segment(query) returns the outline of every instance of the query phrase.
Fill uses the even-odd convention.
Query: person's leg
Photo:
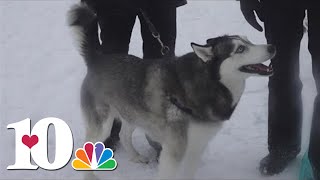
[[[317,95],[314,102],[314,108],[312,125],[310,138],[309,153],[309,157],[312,165],[314,169],[314,175],[316,176],[316,180],[320,180],[320,123],[320,48],[319,44],[320,40],[320,8],[317,6],[313,6],[308,9],[308,24],[309,46],[309,50],[311,54],[312,58],[312,67],[313,75],[315,80],[317,91]]]
[[[162,42],[167,46],[168,46],[170,50],[166,56],[175,56],[175,52],[176,30],[176,7],[172,6],[167,6],[151,1],[143,8],[144,11],[159,33],[160,33]],[[140,14],[139,17],[141,24],[141,31],[143,42],[143,56],[145,59],[156,58],[160,58],[164,56],[161,53],[161,47],[159,43],[152,35],[144,18]]]
[[[272,3],[265,2],[264,6],[265,14],[265,33],[268,43],[275,45],[277,49],[277,54],[272,60],[274,75],[269,78],[269,92],[268,115],[268,143],[269,155],[264,158],[260,163],[260,172],[264,175],[271,175],[279,173],[286,167],[288,163],[296,157],[300,150],[301,136],[302,106],[301,94],[302,84],[299,75],[299,60],[300,42],[303,35],[303,19],[305,15],[303,9],[290,7],[280,7]]]
[[[109,0],[107,1],[100,1],[100,5],[96,7],[101,31],[100,36],[102,43],[102,48],[104,52],[108,54],[119,53],[123,53],[127,54],[129,50],[129,45],[133,27],[134,25],[137,14],[137,8],[132,6],[125,0]]]

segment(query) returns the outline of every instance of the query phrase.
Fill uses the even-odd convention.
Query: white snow
[[[75,1],[56,1],[52,0],[42,1],[23,1],[1,0],[0,5],[0,69],[0,120],[1,126],[0,179],[79,179],[83,177],[83,172],[74,171],[69,163],[66,167],[56,171],[47,171],[40,168],[36,171],[13,171],[5,170],[7,166],[13,164],[15,159],[14,155],[15,147],[14,141],[15,135],[13,130],[6,130],[7,125],[30,117],[33,124],[44,117],[55,117],[65,120],[72,129],[74,138],[74,149],[82,147],[84,140],[84,124],[79,105],[79,91],[81,82],[86,72],[86,68],[81,57],[73,44],[69,29],[66,24],[66,12]],[[200,179],[236,179],[253,180],[274,179],[293,180],[297,178],[301,155],[281,174],[271,177],[262,177],[258,171],[258,165],[261,158],[267,154],[267,78],[250,78],[247,82],[245,92],[230,121],[226,122],[221,132],[211,141],[202,158],[203,162],[195,176]],[[253,43],[265,43],[264,34],[256,31],[246,23],[240,11],[238,1],[189,1],[189,4],[178,9],[178,32],[176,52],[178,56],[192,50],[189,42],[204,43],[207,38],[227,34],[235,34],[246,35]],[[311,59],[307,49],[307,37],[303,37],[301,48],[301,77],[304,84],[303,93],[304,115],[302,153],[307,149],[313,102],[316,91],[311,72]],[[118,168],[112,172],[98,172],[99,176],[106,179],[148,179],[155,176],[157,166],[155,162],[146,165],[129,162],[128,157],[122,148],[115,153],[115,158],[118,162]],[[134,138],[135,146],[142,153],[148,155],[154,155],[153,151],[146,142],[142,131],[136,131]],[[130,53],[141,56],[141,40],[138,22],[133,33]],[[54,155],[50,149],[54,147],[54,137],[49,135],[49,157],[52,162]]]

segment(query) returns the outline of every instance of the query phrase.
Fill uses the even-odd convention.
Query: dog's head
[[[213,64],[218,71],[220,76],[229,75],[233,76],[246,78],[253,75],[264,76],[271,76],[273,72],[272,68],[267,66],[262,63],[274,57],[276,50],[273,45],[257,45],[250,42],[246,37],[234,36],[222,36],[216,38],[208,39],[206,45],[200,45],[193,43],[190,43],[196,55],[204,62],[209,64]]]

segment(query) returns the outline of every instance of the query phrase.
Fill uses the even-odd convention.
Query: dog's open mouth
[[[253,64],[242,66],[240,69],[240,71],[247,73],[257,74],[262,75],[272,75],[273,73],[273,71],[272,66],[267,66],[261,63],[262,64]]]

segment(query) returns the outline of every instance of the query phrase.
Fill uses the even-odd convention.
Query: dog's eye
[[[236,53],[243,53],[245,49],[245,46],[241,45],[237,48]]]

